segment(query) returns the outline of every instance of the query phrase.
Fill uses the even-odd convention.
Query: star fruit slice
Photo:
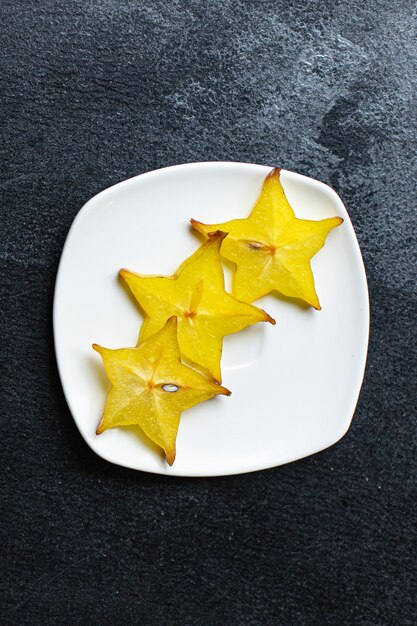
[[[162,329],[135,348],[109,349],[93,344],[93,348],[101,355],[105,369],[112,386],[107,399],[104,414],[96,432],[100,434],[109,428],[138,425],[150,439],[163,449],[169,466],[174,463],[176,452],[176,440],[181,412],[217,395],[231,395],[229,390],[208,379],[200,373],[182,364],[177,337],[177,317],[171,317]]]
[[[212,231],[221,230],[229,233],[221,248],[222,255],[236,265],[232,292],[238,299],[250,302],[257,300],[272,291],[277,291],[288,297],[301,299],[316,309],[321,309],[315,286],[310,260],[323,246],[329,232],[343,222],[342,218],[336,217],[315,221],[296,218],[294,212],[287,199],[280,180],[280,168],[274,168],[265,179],[261,193],[249,217],[242,219],[237,219],[220,224],[205,224],[191,219],[192,226],[207,238]]]
[[[239,301],[224,290],[224,277],[220,257],[220,248],[226,233],[215,232],[208,235],[208,240],[188,258],[184,261],[173,276],[144,276],[125,270],[120,270],[120,275],[129,287],[133,295],[145,313],[145,318],[140,331],[139,343],[160,329],[169,317],[175,315],[178,319],[178,339],[181,353],[185,358],[203,368],[217,381],[221,383],[221,372],[220,365],[223,337],[241,330],[248,326],[262,321],[275,322],[266,312],[250,304]]]

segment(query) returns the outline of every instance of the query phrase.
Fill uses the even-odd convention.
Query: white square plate
[[[345,208],[337,194],[325,184],[292,172],[282,171],[281,178],[286,194],[298,217],[316,220],[338,215],[344,218],[343,225],[331,232],[324,247],[312,260],[317,290],[323,310],[319,312],[270,295],[257,303],[277,320],[277,325],[261,324],[225,339],[222,363],[223,384],[232,391],[232,397],[218,397],[186,411],[181,418],[177,442],[177,458],[172,468],[168,466],[159,450],[137,429],[112,429],[96,437],[95,432],[104,408],[108,386],[100,357],[90,348],[93,342],[112,348],[135,346],[141,321],[140,312],[118,279],[118,270],[123,267],[142,273],[171,275],[201,242],[188,226],[191,217],[210,224],[248,215],[271,168],[259,165],[215,162],[180,165],[147,173],[118,184],[96,195],[81,209],[70,230],[63,250],[56,282],[54,306],[54,335],[58,367],[66,399],[77,426],[88,445],[100,456],[116,464],[148,472],[181,476],[209,476],[235,474],[268,468],[299,459],[319,451],[337,442],[349,428],[364,374],[369,333],[369,305],[365,271],[356,236]],[[230,286],[230,276],[226,274],[226,284]]]

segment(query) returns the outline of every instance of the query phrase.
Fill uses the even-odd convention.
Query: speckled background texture
[[[415,626],[417,618],[416,581],[416,324],[415,119],[415,19],[412,2],[380,0],[291,1],[103,0],[1,0],[1,222],[0,226],[1,536],[1,623],[38,625],[301,626]],[[347,205],[363,251],[369,282],[372,313],[370,352],[364,386],[351,429],[339,444],[315,456],[274,470],[220,479],[178,480],[143,474],[110,465],[93,454],[82,441],[65,403],[56,368],[52,337],[51,314],[55,273],[66,234],[78,210],[91,196],[119,180],[163,166],[203,160],[235,160],[277,165],[318,178],[334,187]]]

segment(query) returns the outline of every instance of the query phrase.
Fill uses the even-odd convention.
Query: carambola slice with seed
[[[160,330],[138,346],[133,348],[109,349],[94,344],[93,347],[102,357],[105,369],[112,386],[108,396],[103,417],[97,429],[97,435],[111,428],[136,425],[140,427],[149,438],[164,450],[169,466],[175,461],[177,432],[182,411],[218,395],[231,395],[227,389],[208,379],[200,373],[182,364],[177,337],[177,317],[171,317]]]
[[[316,221],[297,218],[287,199],[280,180],[280,168],[274,168],[265,179],[261,193],[249,217],[216,224],[205,224],[191,219],[192,226],[208,238],[211,232],[219,230],[229,233],[222,245],[221,254],[236,265],[236,270],[233,283],[233,295],[240,300],[252,302],[275,290],[288,297],[300,299],[317,309],[321,308],[316,291],[310,260],[323,246],[329,232],[343,222],[343,218],[337,217]]]

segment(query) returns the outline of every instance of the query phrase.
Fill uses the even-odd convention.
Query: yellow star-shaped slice
[[[205,369],[219,382],[221,382],[220,362],[221,358],[223,337],[241,330],[250,325],[263,321],[275,322],[266,312],[250,304],[241,302],[224,290],[224,277],[220,259],[220,248],[226,233],[216,232],[208,234],[208,240],[191,256],[184,261],[173,276],[144,276],[122,269],[120,274],[129,287],[133,295],[145,313],[145,318],[140,331],[139,343],[158,331],[173,314],[178,318],[178,338],[181,354],[187,359]]]
[[[236,265],[233,287],[233,294],[241,300],[252,302],[273,291],[277,291],[286,296],[301,299],[317,309],[321,309],[315,286],[310,260],[323,246],[329,232],[343,222],[343,218],[337,217],[316,221],[297,219],[287,199],[280,180],[280,168],[274,168],[266,178],[260,195],[249,217],[244,219],[236,219],[225,223],[207,225],[192,219],[191,222],[195,229],[208,237],[212,231],[220,230],[228,233],[221,250],[222,255]]]
[[[97,429],[97,435],[110,428],[138,425],[149,438],[164,450],[169,466],[175,461],[177,432],[182,411],[217,395],[230,395],[230,391],[216,383],[209,380],[200,373],[182,364],[177,337],[177,318],[171,317],[161,330],[135,348],[109,349],[94,344],[93,347],[102,357],[107,374],[112,386],[108,396],[103,417]]]

